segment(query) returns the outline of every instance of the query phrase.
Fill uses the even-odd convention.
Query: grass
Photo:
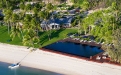
[[[42,47],[55,42],[62,39],[66,38],[68,33],[73,33],[77,32],[77,29],[61,29],[59,30],[55,30],[40,32],[39,34],[40,38],[40,42],[41,46]],[[15,37],[15,39],[11,41],[10,42],[11,38],[9,33],[8,35],[8,31],[6,26],[0,26],[0,42],[5,43],[17,45],[23,45],[21,39],[17,37]],[[50,34],[51,32],[50,39],[49,41],[48,33],[49,34]]]
[[[17,37],[12,41],[11,40],[10,34],[8,34],[8,31],[6,26],[0,26],[0,42],[5,43],[17,45],[22,45],[22,44],[21,40]]]
[[[49,40],[48,33],[50,32],[43,32],[42,37],[40,34],[41,38],[40,36],[40,44],[41,42],[42,46],[46,46],[47,45],[55,42],[62,39],[66,38],[68,33],[73,33],[77,32],[77,29],[62,29],[58,30],[52,30],[51,33],[51,37],[50,35],[51,40]]]

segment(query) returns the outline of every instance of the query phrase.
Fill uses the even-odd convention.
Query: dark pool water
[[[88,57],[93,56],[101,52],[103,52],[103,50],[102,50],[97,47],[93,47],[85,45],[73,43],[71,42],[57,42],[52,44],[51,44],[44,47],[44,48],[49,49],[56,51],[62,52],[70,54],[79,56],[84,57],[90,58]]]

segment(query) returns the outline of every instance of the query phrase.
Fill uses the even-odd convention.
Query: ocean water
[[[27,67],[21,66],[15,69],[11,69],[7,67],[11,64],[8,63],[0,62],[0,75],[63,75],[61,74],[52,72],[38,69],[31,68]]]

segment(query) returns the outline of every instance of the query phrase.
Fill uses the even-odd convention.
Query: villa
[[[54,18],[52,18],[47,21],[43,20],[45,21],[42,21],[41,26],[43,30],[52,29],[60,29],[60,27],[65,27],[63,28],[71,27],[71,22],[73,18],[72,16],[66,16],[68,17],[58,18],[52,19]]]

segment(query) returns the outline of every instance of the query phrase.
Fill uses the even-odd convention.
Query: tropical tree
[[[21,38],[20,27],[19,25],[16,25],[11,28],[11,32],[10,37],[12,37],[12,41],[15,37],[19,36],[17,37]]]
[[[46,6],[49,11],[50,11],[55,7],[50,3],[48,4],[46,5],[48,6]]]
[[[11,21],[12,15],[11,17],[12,13],[12,10],[8,9],[5,9],[4,12],[4,16],[5,14],[4,20],[6,23],[8,27],[8,35],[10,31]]]
[[[44,21],[45,19],[45,23],[49,22],[48,21],[50,17],[50,13],[48,11],[44,10],[45,11],[40,11],[39,13],[39,17],[43,19]],[[47,24],[46,25],[46,29],[48,30],[48,28]]]
[[[119,9],[116,2],[113,2],[111,7],[112,9],[112,11],[114,11],[112,14],[110,21],[112,22],[113,26],[113,31],[114,31],[116,24],[117,21],[119,16]]]
[[[78,25],[78,33],[80,33],[80,29],[83,29],[81,28],[81,24],[82,18],[79,16],[81,15],[77,15],[72,23],[73,26]]]
[[[24,2],[20,3],[19,7],[20,7],[21,10],[24,10],[25,8],[25,4],[22,3]]]
[[[75,0],[71,0],[72,3],[77,3],[79,1]]]
[[[112,45],[108,46],[103,46],[104,49],[105,47],[105,49],[108,53],[109,57],[110,55],[111,61],[113,61],[121,63],[121,42],[120,44],[121,38],[121,28],[118,28],[120,29],[115,30],[113,35],[114,39],[113,38],[114,41]]]
[[[22,40],[23,44],[23,45],[35,47],[35,44],[38,44],[40,42],[39,38],[36,33],[36,31],[32,29],[28,29],[25,33],[26,33],[23,38],[23,42]]]
[[[37,37],[40,30],[41,30],[40,23],[37,19],[33,18],[30,23],[31,23],[32,30],[33,29],[34,29],[36,33],[36,35]]]
[[[78,20],[74,19],[71,24],[72,28],[73,27],[77,25],[77,21]]]
[[[46,25],[45,26],[47,31],[51,30],[49,29],[47,24],[50,17],[50,13],[49,12],[44,10],[44,11],[39,12],[39,14],[40,18],[41,18],[45,21]],[[50,41],[50,32],[48,35]]]
[[[97,37],[97,40],[102,41],[103,40],[108,43],[112,42],[112,37],[113,23],[115,22],[112,22],[112,18],[113,18],[115,17],[110,15],[113,13],[109,12],[112,10],[109,9],[105,9],[107,10],[100,10],[89,15],[87,16],[89,17],[87,17],[82,20],[82,27],[84,30],[86,35],[88,33],[93,35]],[[110,38],[110,42],[109,40]]]
[[[20,34],[19,27],[20,26],[16,25],[18,23],[19,17],[18,15],[13,13],[12,16],[12,22],[11,20],[12,23],[11,28],[11,32],[10,37],[12,37],[12,41],[15,37],[16,36],[20,37],[20,36],[19,32]]]
[[[35,6],[33,9],[35,15],[37,16],[37,14],[39,11]]]
[[[88,10],[89,8],[89,4],[88,0],[84,0],[81,6],[83,9],[84,10]]]
[[[36,20],[36,18],[30,16],[32,15],[27,15],[24,17],[23,26],[24,27],[22,27],[24,31],[24,34],[23,41],[22,41],[24,45],[35,47],[36,46],[34,45],[39,43],[39,38],[38,33],[40,29],[40,25],[38,20]]]
[[[18,36],[22,41],[23,38],[23,32],[22,27],[20,23],[21,23],[20,20],[21,16],[20,18],[20,15],[14,13],[12,16],[12,20],[11,31],[10,37],[12,37],[12,40],[16,37]]]
[[[4,9],[5,7],[5,3],[2,1],[4,0],[0,1],[0,9]]]
[[[27,4],[25,7],[25,10],[31,10],[32,9],[32,5],[31,4]]]

